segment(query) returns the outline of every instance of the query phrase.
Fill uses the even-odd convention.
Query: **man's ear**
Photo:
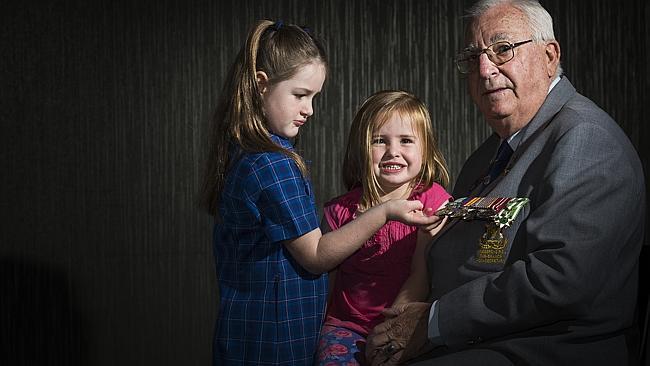
[[[546,65],[548,77],[551,78],[555,75],[556,71],[559,66],[561,53],[560,46],[558,42],[554,40],[547,42],[545,50],[546,60]]]
[[[257,71],[256,74],[256,78],[258,86],[259,89],[261,94],[264,94],[266,92],[268,83],[268,79],[269,79],[266,73],[262,71]]]

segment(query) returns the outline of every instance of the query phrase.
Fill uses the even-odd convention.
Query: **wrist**
[[[391,209],[392,205],[394,204],[392,200],[388,200],[379,206],[383,209],[384,223],[386,223],[389,221],[394,219]]]

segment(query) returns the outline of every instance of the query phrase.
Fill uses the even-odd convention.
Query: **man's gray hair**
[[[556,40],[553,28],[553,19],[546,9],[536,0],[479,0],[466,11],[466,17],[472,20],[479,17],[488,10],[499,5],[509,5],[523,12],[527,18],[530,29],[531,35],[534,41],[543,41]],[[562,68],[559,63],[555,77],[562,75]]]

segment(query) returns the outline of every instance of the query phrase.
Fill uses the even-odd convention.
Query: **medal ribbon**
[[[446,207],[437,212],[438,215],[449,215],[453,217],[462,217],[465,219],[491,219],[500,228],[508,227],[514,220],[521,209],[529,202],[529,198],[493,197],[463,197],[447,204]]]
[[[514,220],[518,214],[521,209],[529,202],[529,198],[511,198],[507,203],[506,207],[497,213],[494,218],[494,222],[501,228],[508,227]]]

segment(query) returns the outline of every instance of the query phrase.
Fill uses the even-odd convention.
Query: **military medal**
[[[480,263],[504,263],[508,241],[503,233],[503,229],[508,227],[515,219],[522,208],[529,202],[529,198],[491,197],[464,197],[449,203],[444,207],[436,212],[436,215],[443,216],[448,216],[452,218],[460,218],[464,220],[476,220],[474,219],[489,221],[486,225],[486,231],[479,240],[479,247],[476,254],[476,261]]]
[[[436,212],[436,215],[441,216],[448,216],[452,218],[462,218],[466,220],[478,219],[491,220],[495,218],[512,200],[522,200],[517,198],[491,197],[464,197],[448,203],[447,205]]]

